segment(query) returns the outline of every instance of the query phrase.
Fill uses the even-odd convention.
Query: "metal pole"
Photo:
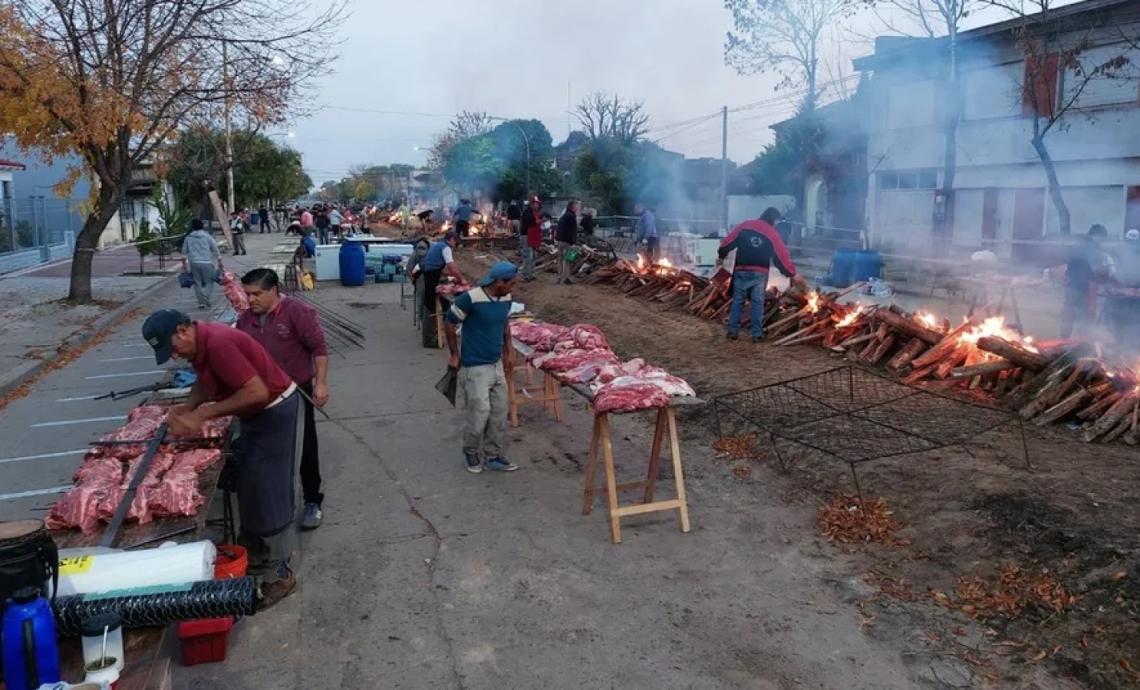
[[[528,195],[532,193],[530,181],[530,157],[529,138],[523,128],[516,121],[510,121],[522,135],[524,141],[526,153],[526,194]]]
[[[235,207],[234,194],[233,154],[232,143],[231,110],[230,86],[228,72],[228,52],[227,43],[224,39],[222,43],[223,61],[223,79],[225,91],[224,110],[225,146],[228,212],[232,213]]]
[[[727,139],[728,111],[727,106],[722,106],[722,150],[721,173],[721,212],[722,228],[727,231],[728,225],[727,173]]]

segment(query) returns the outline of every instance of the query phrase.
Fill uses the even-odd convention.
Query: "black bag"
[[[453,406],[456,404],[458,370],[449,366],[446,373],[437,383],[435,387],[438,391],[444,395]]]
[[[0,612],[4,609],[8,600],[17,589],[30,586],[42,591],[46,581],[51,580],[51,595],[53,599],[58,588],[59,561],[58,548],[41,520],[21,521],[0,523]]]

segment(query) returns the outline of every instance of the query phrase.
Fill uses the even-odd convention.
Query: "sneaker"
[[[278,603],[294,591],[297,584],[296,578],[292,570],[288,570],[286,577],[267,584],[264,584],[259,587],[256,608],[258,612],[263,611],[273,606]]]
[[[464,453],[464,465],[466,470],[471,473],[476,474],[482,472],[483,468],[477,455]]]
[[[726,334],[726,338],[730,340],[738,340],[739,336],[738,333],[734,333],[730,332]]]
[[[519,466],[509,462],[499,456],[486,461],[485,465],[488,470],[494,471],[509,472],[518,470]]]
[[[306,531],[316,529],[322,524],[322,512],[320,504],[313,502],[305,502],[304,509],[300,524],[300,529]]]

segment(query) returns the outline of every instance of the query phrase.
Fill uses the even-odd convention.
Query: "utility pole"
[[[722,106],[722,149],[721,172],[721,217],[722,227],[726,232],[728,228],[728,209],[727,186],[727,141],[728,111],[727,106]]]
[[[224,121],[225,158],[227,181],[227,192],[228,212],[232,213],[235,207],[234,190],[233,158],[231,116],[231,108],[230,85],[228,71],[228,54],[227,41],[222,40],[223,64],[223,79],[225,91],[224,110]]]

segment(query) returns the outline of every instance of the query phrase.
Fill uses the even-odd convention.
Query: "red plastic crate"
[[[224,661],[226,657],[229,633],[233,626],[235,620],[231,617],[214,618],[180,622],[178,628],[178,633],[182,648],[182,662],[184,666]]]

